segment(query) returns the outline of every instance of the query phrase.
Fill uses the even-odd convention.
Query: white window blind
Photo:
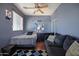
[[[20,15],[13,11],[13,31],[16,31],[23,30],[23,17],[20,16]]]

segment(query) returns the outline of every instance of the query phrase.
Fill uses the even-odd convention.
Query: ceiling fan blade
[[[25,9],[34,9],[36,7],[22,7]]]
[[[40,9],[38,7],[38,9],[41,13],[45,13]]]
[[[43,3],[35,3],[35,8],[45,8],[49,6],[46,4],[41,6],[41,4],[45,4]]]
[[[33,3],[36,5],[33,7],[22,7],[25,9],[29,9],[40,8],[38,4],[39,3]]]
[[[39,8],[39,4],[37,3],[33,3],[35,4],[35,8]]]
[[[34,14],[39,11],[37,9],[36,11],[35,9]]]
[[[39,11],[40,12],[43,14],[44,12],[42,10],[38,8],[35,12],[34,10],[34,14]]]

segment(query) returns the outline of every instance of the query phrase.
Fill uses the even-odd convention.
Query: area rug
[[[34,50],[25,50],[19,49],[18,51],[17,49],[13,55],[14,56],[47,56],[47,51],[45,50],[38,50],[40,51]]]

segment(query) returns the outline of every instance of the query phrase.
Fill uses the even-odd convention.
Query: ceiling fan
[[[45,3],[34,3],[34,6],[32,7],[22,7],[25,9],[37,9],[34,11],[34,15],[36,12],[41,12],[43,15],[44,11],[40,10],[49,6]]]

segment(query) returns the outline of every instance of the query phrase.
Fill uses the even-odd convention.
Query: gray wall
[[[56,32],[63,34],[68,34],[74,36],[79,37],[79,4],[74,4],[70,3],[72,4],[61,4],[57,9],[53,15],[51,16],[51,20],[56,20],[55,29],[56,27]],[[51,28],[53,28],[52,26]]]
[[[38,23],[46,25],[44,26],[45,30],[42,32],[50,32],[51,30],[51,20],[50,16],[25,16],[24,24],[24,28],[25,32],[30,31],[35,31],[36,27],[35,23]],[[39,21],[41,22],[38,22]]]
[[[8,44],[12,36],[18,35],[23,33],[23,31],[13,32],[12,29],[12,18],[10,21],[6,19],[5,18],[5,10],[7,9],[11,11],[14,10],[15,11],[22,16],[24,16],[13,4],[9,4],[5,3],[6,4],[0,4],[0,48]]]

